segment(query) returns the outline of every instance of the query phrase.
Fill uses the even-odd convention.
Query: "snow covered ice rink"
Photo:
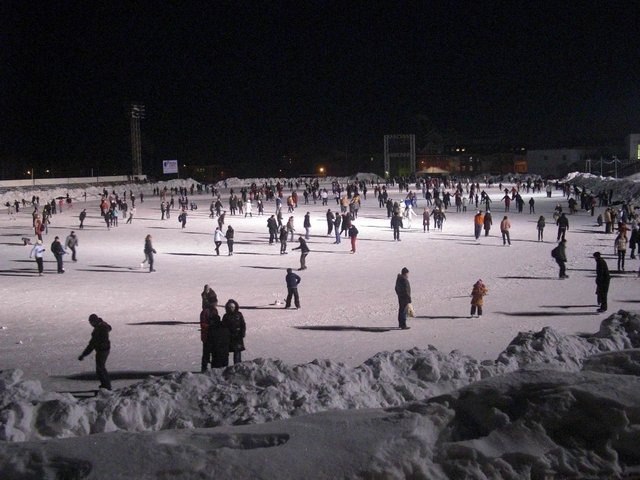
[[[99,214],[97,189],[89,187],[86,205],[79,191],[68,190],[75,199],[73,208],[55,216],[43,243],[48,250],[55,234],[64,240],[72,229],[79,235],[78,262],[65,261],[66,274],[57,275],[51,252],[46,252],[45,275],[40,278],[21,237],[32,237],[30,208],[23,209],[15,221],[0,215],[0,298],[2,314],[0,328],[0,451],[0,477],[9,478],[471,478],[629,478],[640,471],[638,410],[640,319],[633,311],[638,303],[638,260],[627,260],[626,273],[616,273],[612,235],[604,234],[587,212],[569,215],[567,280],[558,280],[558,268],[550,255],[557,235],[551,212],[558,202],[567,210],[562,194],[522,194],[536,199],[536,214],[510,212],[512,247],[503,247],[498,228],[504,213],[496,185],[490,189],[494,225],[490,237],[473,238],[473,208],[462,214],[449,209],[443,231],[422,232],[420,199],[412,228],[401,230],[401,242],[394,242],[386,213],[370,194],[355,222],[360,232],[355,256],[345,238],[339,246],[326,233],[325,206],[300,203],[295,215],[297,233],[303,233],[303,215],[311,211],[310,252],[300,286],[301,310],[283,310],[285,269],[299,267],[297,251],[281,256],[277,245],[269,246],[266,219],[276,206],[267,201],[264,216],[226,218],[236,231],[234,255],[215,256],[212,236],[216,223],[209,215],[210,195],[193,195],[200,209],[190,213],[183,231],[173,210],[170,220],[160,221],[159,200],[148,187],[132,224],[107,230]],[[221,304],[231,297],[239,302],[248,325],[242,364],[202,375],[199,371],[201,350],[198,322],[203,284],[213,286]],[[91,334],[87,316],[95,312],[112,325],[112,349],[108,364],[115,390],[85,400],[56,392],[96,388],[93,356],[77,361]],[[416,318],[409,319],[410,330],[398,330],[395,279],[403,265],[409,268]],[[612,273],[608,313],[596,313],[594,250],[602,252]],[[631,198],[638,184],[588,178],[575,180],[594,190],[616,188],[615,198]],[[471,286],[481,277],[489,288],[482,318],[469,318]],[[140,268],[144,237],[151,233],[157,253],[154,274]],[[544,243],[536,241],[536,222],[541,213],[547,220]],[[90,216],[79,231],[77,215],[85,205]],[[39,195],[43,200],[67,194],[64,188]],[[1,196],[3,202],[31,193],[13,191]],[[391,188],[391,199],[405,197]]]
[[[307,270],[301,273],[301,310],[288,311],[273,303],[286,297],[285,268],[300,266],[295,242],[289,242],[287,255],[279,255],[279,245],[269,245],[265,219],[275,210],[275,202],[265,202],[265,216],[227,216],[226,224],[236,229],[235,255],[229,257],[224,242],[219,257],[215,256],[212,236],[217,221],[209,218],[210,195],[191,195],[200,208],[189,213],[186,229],[181,230],[175,209],[170,219],[160,221],[159,199],[148,189],[132,223],[107,230],[99,213],[97,190],[84,203],[79,189],[72,208],[54,216],[45,239],[45,275],[38,278],[35,262],[28,257],[31,247],[22,245],[21,237],[32,237],[30,208],[21,209],[16,221],[0,215],[1,303],[2,368],[21,368],[27,378],[39,378],[45,387],[58,390],[92,388],[95,382],[85,380],[93,371],[92,359],[76,360],[91,335],[87,315],[95,312],[113,326],[112,349],[108,364],[116,388],[133,379],[179,371],[199,371],[201,347],[199,336],[200,294],[205,283],[214,287],[221,304],[231,297],[238,301],[247,321],[245,360],[275,357],[292,364],[325,358],[355,366],[379,351],[434,345],[439,351],[459,350],[478,359],[494,359],[518,332],[550,326],[562,333],[594,332],[605,314],[596,314],[593,251],[602,251],[614,276],[610,291],[609,312],[636,306],[638,260],[627,260],[627,274],[616,275],[612,235],[606,235],[585,211],[569,216],[567,280],[557,280],[557,266],[550,255],[557,235],[551,214],[556,203],[567,204],[558,190],[547,200],[546,194],[522,195],[526,203],[532,195],[536,201],[536,214],[510,212],[512,248],[503,247],[498,228],[504,209],[497,185],[490,189],[494,225],[488,238],[483,235],[477,243],[473,236],[473,207],[463,214],[450,207],[443,230],[423,233],[420,216],[401,232],[401,242],[394,242],[385,209],[379,209],[371,189],[355,223],[359,230],[357,254],[351,256],[348,238],[334,246],[334,236],[326,236],[325,206],[300,204],[295,213],[296,241],[305,212],[311,212],[312,226]],[[410,320],[410,331],[398,331],[395,277],[403,266],[408,266],[417,318]],[[65,274],[57,275],[50,244],[56,234],[63,240],[74,229],[79,236],[78,263],[65,256]],[[471,286],[481,277],[489,288],[482,319],[468,318]],[[145,235],[153,236],[156,273],[140,268]],[[536,221],[540,214],[546,217],[545,243],[536,242]],[[88,214],[84,230],[78,230],[78,213],[86,206]],[[394,187],[389,190],[394,200],[405,198]],[[221,190],[222,198],[226,206],[229,191]],[[421,213],[425,200],[420,199],[416,212]],[[335,200],[327,207],[336,210]],[[66,188],[54,192],[65,195]]]

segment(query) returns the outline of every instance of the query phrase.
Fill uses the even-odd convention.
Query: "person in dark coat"
[[[607,263],[601,256],[600,252],[595,252],[593,256],[596,262],[596,290],[597,300],[599,305],[598,312],[602,312],[606,311],[608,307],[607,302],[607,298],[610,281],[610,275]]]
[[[203,308],[200,317],[200,325],[202,348],[201,373],[206,372],[209,364],[214,368],[219,368],[228,366],[230,339],[230,333],[228,328],[222,324],[219,314],[215,305],[209,304],[207,308]]]
[[[202,304],[202,308],[203,310],[207,309],[211,306],[217,306],[218,300],[216,292],[207,284],[206,284],[201,294]]]
[[[561,239],[565,240],[566,232],[569,228],[569,221],[565,213],[561,213],[561,214],[556,223],[557,223],[558,229],[557,237],[557,241],[561,241],[559,240]]]
[[[150,234],[145,237],[144,254],[145,252],[145,260],[149,262],[149,272],[153,272],[156,270],[153,268],[154,262],[154,254],[157,253],[152,244],[152,238]]]
[[[411,289],[408,277],[409,271],[406,267],[403,267],[400,274],[398,274],[395,286],[395,291],[398,297],[399,306],[398,317],[399,328],[404,329],[408,328],[406,324],[408,306],[411,302]]]
[[[51,245],[51,251],[55,257],[57,264],[57,273],[61,274],[65,272],[63,265],[63,255],[67,253],[61,243],[57,235]]]
[[[292,296],[293,298],[296,309],[300,309],[300,303],[299,299],[298,286],[301,280],[300,276],[294,273],[291,268],[287,268],[287,274],[285,278],[286,283],[288,292],[284,308],[286,309],[290,308],[291,304]]]
[[[394,241],[401,241],[400,238],[400,228],[403,228],[403,221],[402,217],[400,213],[395,213],[391,218],[391,222],[390,220],[391,227],[393,230],[393,237]]]
[[[84,209],[80,212],[79,216],[80,226],[79,224],[79,229],[83,229],[83,223],[86,218],[86,209]]]
[[[339,244],[341,243],[340,228],[342,221],[342,217],[337,211],[336,213],[334,223],[334,230],[336,242],[335,240],[334,244]]]
[[[351,244],[351,249],[350,253],[354,254],[356,253],[356,249],[357,237],[359,232],[355,225],[351,223],[351,225],[348,232],[350,238]]]
[[[307,268],[306,265],[306,258],[310,250],[308,247],[306,242],[302,236],[299,236],[298,240],[299,244],[299,246],[291,250],[299,250],[301,251],[300,262],[300,269],[298,270],[304,270]]]
[[[223,368],[229,366],[229,356],[231,341],[231,333],[228,327],[221,321],[216,308],[214,313],[212,313],[209,318],[208,336],[207,340],[211,354],[211,364],[212,368]]]
[[[205,306],[203,300],[203,308],[200,315],[200,335],[202,344],[201,373],[206,372],[211,361],[211,345],[208,340],[209,336],[209,329],[213,312],[210,305]],[[213,310],[217,312],[214,306]]]
[[[93,328],[90,341],[85,349],[77,359],[81,361],[93,351],[95,350],[96,374],[100,382],[100,387],[111,391],[111,384],[106,366],[106,362],[110,352],[110,346],[109,333],[113,328],[95,314],[91,314],[88,319]]]
[[[286,254],[287,246],[288,233],[286,228],[287,227],[283,226],[280,229],[279,237],[280,243],[280,253],[281,255]]]
[[[559,278],[562,279],[568,278],[568,275],[566,275],[566,267],[565,265],[567,260],[566,253],[566,240],[562,239],[559,243],[552,251],[552,256],[555,260],[559,267]]]
[[[269,235],[269,244],[273,244],[275,241],[278,235],[278,228],[277,221],[275,217],[275,215],[271,215],[271,217],[267,220],[267,224]]]
[[[228,255],[231,256],[233,255],[234,235],[234,230],[231,225],[229,225],[225,234],[225,237],[227,241],[228,249],[229,252]]]
[[[492,216],[490,210],[487,210],[484,216],[483,225],[484,225],[485,237],[489,236],[489,233],[492,226]]]
[[[310,238],[310,234],[309,233],[311,227],[310,218],[310,212],[307,212],[304,217],[303,223],[303,227],[305,230],[305,239],[309,239]]]
[[[243,315],[239,310],[239,305],[234,299],[229,299],[225,306],[225,313],[222,319],[222,323],[230,332],[230,337],[229,352],[233,352],[233,358],[234,364],[241,363],[241,352],[245,350],[244,341],[246,330],[246,325]]]
[[[326,214],[327,228],[327,233],[328,237],[332,233],[334,224],[335,216],[332,211],[328,209]]]

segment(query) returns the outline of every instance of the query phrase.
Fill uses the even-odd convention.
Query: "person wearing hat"
[[[43,276],[43,255],[46,250],[42,244],[42,240],[38,239],[36,243],[33,247],[30,253],[30,258],[35,256],[35,260],[37,265],[39,276]]]
[[[91,314],[88,319],[93,329],[90,340],[86,348],[78,358],[81,361],[93,351],[95,350],[96,374],[100,382],[100,387],[111,391],[111,384],[106,366],[106,362],[110,352],[110,346],[109,333],[113,328],[95,314]]]
[[[597,287],[596,290],[597,300],[599,305],[598,312],[604,312],[608,309],[607,298],[610,281],[610,275],[607,263],[601,256],[600,252],[595,252],[593,256],[596,262],[596,283]]]
[[[395,291],[398,297],[399,308],[398,313],[398,321],[400,329],[408,329],[406,323],[408,308],[408,306],[411,302],[411,289],[408,277],[409,271],[406,267],[403,267],[400,274],[397,275],[395,287]]]

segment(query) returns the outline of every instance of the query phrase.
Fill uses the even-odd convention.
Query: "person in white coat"
[[[33,247],[30,254],[30,258],[33,258],[35,255],[35,260],[37,265],[39,276],[43,276],[43,255],[46,250],[42,244],[42,240],[37,240],[37,243]]]
[[[407,228],[411,228],[411,224],[412,218],[416,216],[416,214],[413,210],[412,206],[411,205],[407,205],[403,213],[403,217],[408,220],[407,221]]]
[[[219,249],[225,237],[220,227],[217,227],[214,233],[214,241],[215,245],[216,255],[220,255]]]

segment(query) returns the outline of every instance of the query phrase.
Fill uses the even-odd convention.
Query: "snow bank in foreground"
[[[599,333],[582,336],[562,336],[550,328],[534,333],[520,333],[495,362],[480,362],[457,351],[445,354],[433,348],[379,353],[354,369],[339,363],[317,360],[304,365],[289,366],[278,360],[259,359],[203,374],[175,373],[159,378],[153,378],[114,392],[102,392],[95,398],[80,401],[69,394],[43,391],[38,381],[22,381],[19,370],[5,371],[0,374],[0,440],[16,441],[75,436],[122,430],[133,432],[260,423],[321,411],[387,407],[441,395],[480,380],[523,368],[580,371],[585,360],[599,353],[640,347],[640,316],[621,311],[603,321]]]
[[[386,409],[332,411],[264,424],[209,429],[177,430],[139,434],[120,432],[92,436],[89,443],[84,438],[56,439],[46,442],[0,443],[0,477],[9,478],[212,478],[220,479],[267,478],[493,479],[596,478],[636,478],[640,467],[640,451],[637,447],[640,436],[640,378],[592,372],[521,371],[476,382],[451,394]]]

